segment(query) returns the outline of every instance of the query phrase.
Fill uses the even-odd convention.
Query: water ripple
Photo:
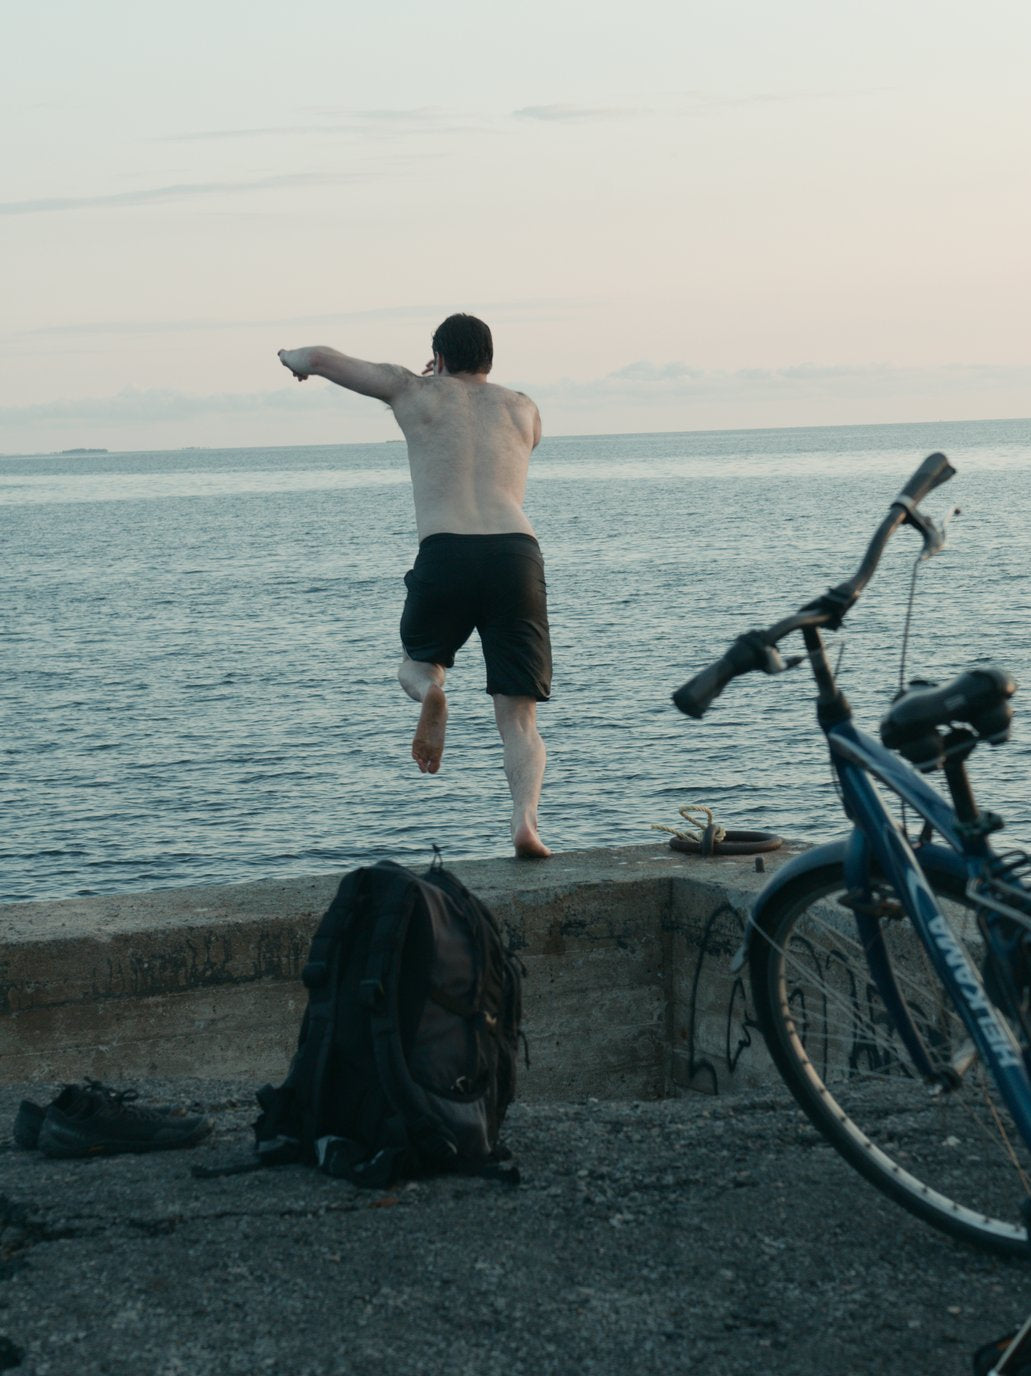
[[[402,446],[0,460],[0,536],[8,577],[3,622],[0,899],[13,901],[335,872],[383,855],[420,865],[438,843],[448,859],[508,853],[508,795],[475,637],[450,675],[452,712],[442,773],[422,777],[408,756],[415,711],[396,685],[397,627],[414,541]],[[845,826],[812,715],[812,686],[799,675],[735,683],[702,724],[680,718],[669,693],[750,625],[766,624],[852,573],[877,517],[925,452],[943,447],[959,474],[928,508],[963,507],[944,555],[922,570],[908,672],[944,679],[979,658],[1000,658],[1019,680],[1031,681],[1031,590],[1026,565],[1028,422],[556,439],[541,445],[527,501],[547,558],[556,672],[553,701],[539,710],[550,758],[540,820],[555,848],[656,841],[652,822],[676,826],[681,803],[707,802],[727,825],[822,839]],[[861,723],[874,727],[894,691],[914,540],[903,531],[843,635],[843,683]],[[1028,728],[1019,697],[1013,742],[973,758],[974,789],[1009,820],[1008,841],[1031,840]]]

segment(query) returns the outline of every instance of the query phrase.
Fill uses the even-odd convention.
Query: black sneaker
[[[22,1100],[13,1125],[12,1134],[15,1144],[24,1149],[35,1149],[38,1145],[38,1139],[47,1109],[28,1100]]]
[[[63,1111],[72,1110],[80,1097],[91,1092],[104,1095],[114,1093],[98,1081],[86,1080],[82,1086],[67,1086],[48,1107],[26,1100],[22,1100],[13,1124],[12,1134],[15,1144],[22,1149],[31,1150],[38,1148],[40,1133],[49,1107],[57,1106]],[[183,1115],[184,1110],[173,1105],[154,1106],[152,1112]],[[130,1097],[136,1097],[130,1092]]]
[[[95,1081],[88,1081],[86,1086],[67,1086],[46,1110],[38,1130],[37,1143],[40,1152],[51,1157],[76,1157],[124,1152],[142,1152],[193,1146],[205,1138],[213,1128],[210,1119],[166,1107],[144,1108],[135,1103],[139,1095],[134,1091],[115,1091]],[[29,1134],[34,1114],[30,1111],[24,1118],[25,1134]]]

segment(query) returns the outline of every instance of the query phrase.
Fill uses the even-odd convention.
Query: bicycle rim
[[[942,1085],[932,1087],[914,1068],[873,983],[852,914],[836,900],[846,889],[840,865],[799,877],[764,914],[751,946],[751,975],[756,1006],[773,1059],[798,1102],[826,1139],[861,1173],[888,1196],[935,1227],[993,1252],[1031,1257],[1023,1210],[1031,1191],[1031,1156],[911,925],[900,913],[880,918],[885,944],[897,982],[935,1064],[942,1069]],[[952,876],[927,876],[956,938],[963,943],[976,970],[981,968],[984,952],[972,905]]]

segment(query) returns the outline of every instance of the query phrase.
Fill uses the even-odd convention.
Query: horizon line
[[[545,435],[544,440],[627,438],[652,436],[777,433],[823,431],[892,429],[943,426],[1031,423],[1031,416],[1012,416],[970,417],[962,419],[927,419],[915,421],[897,421],[774,426],[705,427],[699,429],[606,431],[596,432],[567,432]],[[362,441],[329,441],[313,443],[224,445],[188,445],[151,449],[111,449],[99,446],[72,446],[59,450],[0,452],[0,460],[53,457],[141,455],[155,454],[237,452],[252,450],[331,449],[362,448],[392,444],[405,445],[404,436],[396,438]]]

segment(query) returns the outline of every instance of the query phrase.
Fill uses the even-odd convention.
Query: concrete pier
[[[757,873],[754,857],[696,857],[659,843],[567,853],[540,863],[503,858],[455,863],[450,868],[493,910],[526,966],[524,1026],[532,1059],[519,1087],[521,1099],[559,1100],[588,1095],[607,1100],[662,1098],[688,1088],[714,1094],[762,1085],[773,1073],[750,1019],[746,987],[728,973],[751,899],[770,873],[800,847],[788,845],[763,857],[766,874]],[[337,873],[302,879],[0,906],[0,1083],[53,1082],[91,1076],[114,1082],[150,1077],[206,1076],[264,1081],[282,1078],[292,1052],[305,1002],[300,976],[314,928],[342,877]]]
[[[302,1166],[223,1176],[216,1172],[252,1157],[256,1085],[284,1074],[305,999],[299,976],[312,931],[341,876],[0,908],[0,1368],[38,1376],[252,1376],[273,1371],[299,1376],[654,1376],[655,1372],[779,1376],[969,1370],[973,1349],[1027,1317],[1015,1268],[939,1236],[877,1193],[821,1141],[768,1068],[743,987],[727,973],[750,900],[764,879],[750,858],[698,859],[654,845],[566,854],[540,864],[498,859],[452,866],[495,911],[527,966],[524,1025],[533,1057],[504,1125],[521,1184],[451,1174],[365,1191]],[[59,1160],[5,1140],[22,1098],[46,1104],[49,1083],[89,1074],[138,1089],[145,1104],[180,1102],[212,1117],[213,1134],[192,1151]],[[769,873],[792,852],[787,848],[763,857]]]

